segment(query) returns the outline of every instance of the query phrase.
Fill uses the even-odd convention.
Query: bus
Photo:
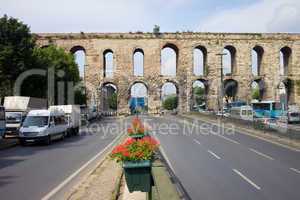
[[[270,101],[263,101],[259,102],[252,102],[252,105],[254,113],[254,117],[257,118],[279,118],[284,115],[286,114],[282,105],[280,102]]]
[[[6,128],[6,121],[5,112],[5,108],[2,106],[0,106],[0,138],[2,138],[4,136]]]

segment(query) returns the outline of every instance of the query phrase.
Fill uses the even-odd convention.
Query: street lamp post
[[[219,110],[221,110],[221,117],[223,118],[223,104],[224,88],[223,77],[224,79],[223,70],[223,56],[228,55],[225,53],[219,53],[215,55],[220,56],[221,65],[220,72],[221,73],[220,76],[220,83],[221,81],[220,87],[219,102]],[[220,108],[221,106],[221,109]]]

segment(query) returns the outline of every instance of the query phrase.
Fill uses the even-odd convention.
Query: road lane
[[[117,131],[104,135],[103,129],[100,128],[98,132],[91,133],[82,132],[80,136],[67,138],[63,141],[54,142],[52,145],[48,146],[38,145],[8,149],[0,152],[0,187],[1,199],[6,200],[17,200],[21,199],[26,200],[36,200],[40,199],[63,181],[109,144],[122,132],[115,129],[110,129]],[[115,120],[105,120],[100,122],[103,126],[103,128],[108,128],[116,122]]]
[[[263,146],[259,151],[252,147],[252,150],[245,144],[243,138],[236,139],[235,137],[230,136],[228,140],[214,135],[203,135],[198,133],[197,130],[187,129],[182,122],[179,127],[181,134],[177,135],[171,134],[173,131],[168,134],[157,134],[166,153],[179,179],[190,195],[194,199],[270,199],[274,200],[287,199],[299,199],[300,193],[298,189],[300,184],[300,176],[294,171],[290,169],[290,162],[285,163],[281,156],[288,154],[289,158],[299,159],[299,152],[288,152],[287,149],[282,150],[280,146],[273,147],[279,155],[272,154],[272,160],[269,154],[265,153]],[[164,119],[154,120],[157,123],[161,124],[165,122],[169,124],[175,122],[177,118],[169,117]],[[262,143],[258,138],[251,138],[251,140],[257,140],[257,143]],[[216,159],[209,151],[213,152],[220,159]],[[189,130],[192,132],[183,134],[184,130]],[[234,140],[239,142],[237,143],[230,141]],[[267,151],[270,148],[268,144]],[[162,132],[158,130],[157,133]]]

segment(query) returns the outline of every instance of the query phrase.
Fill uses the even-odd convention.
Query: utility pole
[[[220,76],[220,83],[221,81],[220,87],[219,102],[219,110],[221,110],[221,116],[223,119],[223,101],[224,93],[224,89],[223,76],[224,78],[223,71],[223,56],[228,55],[225,53],[219,53],[215,55],[220,56],[221,65],[220,72],[221,73]]]

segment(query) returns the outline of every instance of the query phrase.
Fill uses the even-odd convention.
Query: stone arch
[[[207,50],[204,46],[198,45],[200,46],[196,46],[193,50],[193,74],[197,76],[203,76],[207,75],[208,70],[207,67]]]
[[[161,52],[161,75],[166,76],[175,76],[177,75],[178,61],[178,55],[179,51],[177,46],[175,44],[169,43],[167,43],[162,47]]]
[[[75,62],[77,63],[80,76],[80,77],[84,79],[85,75],[86,61],[86,51],[84,47],[79,45],[75,45],[77,46],[73,46],[70,50],[70,54],[71,53],[73,54],[75,58]]]
[[[134,81],[130,86],[128,90],[129,96],[129,108],[132,114],[139,112],[145,113],[148,112],[148,103],[149,93],[148,86],[145,82],[141,81]]]
[[[292,53],[292,49],[290,47],[286,46],[280,49],[280,75],[287,76],[289,71],[291,61]]]
[[[114,53],[111,49],[107,49],[103,51],[103,77],[109,77],[109,78],[113,77],[114,71],[115,70],[114,67]]]
[[[198,111],[200,109],[206,109],[207,107],[206,103],[207,104],[208,86],[208,81],[204,79],[198,79],[194,80],[191,87],[192,87],[192,96],[190,104],[190,110],[194,110]]]
[[[136,48],[133,52],[133,75],[136,76],[143,76],[144,74],[144,51],[140,48]]]
[[[251,68],[252,66],[252,74],[255,76],[260,76],[261,74],[262,63],[263,59],[264,51],[263,47],[262,47],[258,45],[257,45],[252,49],[251,58],[252,62],[250,63],[252,63]]]
[[[226,75],[233,75],[236,71],[236,52],[237,52],[235,47],[231,45],[228,45],[224,47],[223,52],[225,55],[224,54],[222,58],[223,60],[223,67],[222,65],[223,70],[223,74]]]
[[[223,101],[224,99],[226,102],[227,103],[234,101],[235,101],[238,93],[238,82],[236,80],[232,79],[228,79],[224,81],[224,87],[223,91],[224,97]]]
[[[118,104],[118,88],[116,84],[112,82],[105,82],[101,84],[100,89],[100,93],[101,105],[100,103],[101,109],[104,115],[115,115],[117,114]]]

